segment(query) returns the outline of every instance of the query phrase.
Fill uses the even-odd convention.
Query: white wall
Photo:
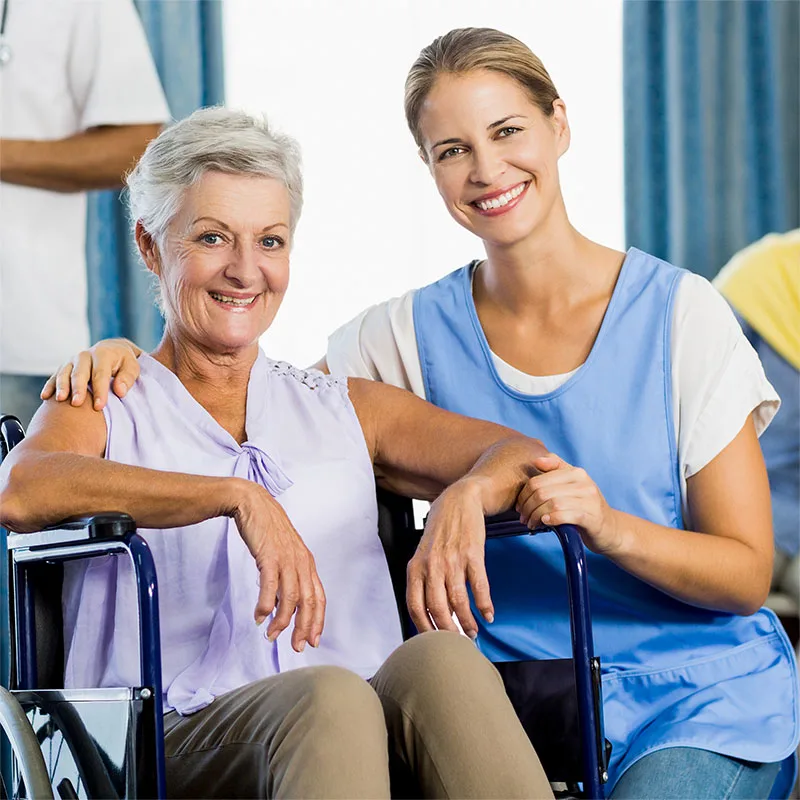
[[[453,27],[488,26],[507,31],[527,43],[541,57],[566,103],[572,129],[572,148],[561,160],[562,187],[572,221],[582,232],[610,246],[623,248],[621,0],[405,0],[291,0],[225,0],[226,93],[228,105],[266,114],[275,124],[298,139],[303,149],[306,184],[305,207],[293,253],[291,285],[283,309],[262,342],[270,355],[304,366],[324,355],[327,334],[369,305],[434,280],[483,253],[480,242],[455,224],[444,209],[406,127],[402,107],[405,73],[423,46]]]

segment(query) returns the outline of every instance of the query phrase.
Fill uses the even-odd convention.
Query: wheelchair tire
[[[45,762],[35,733],[25,713],[16,697],[4,687],[0,687],[0,727],[9,743],[13,758],[16,762],[25,788],[25,797],[37,800],[53,800],[54,796]],[[16,791],[9,792],[4,780],[3,787],[8,798],[19,796]]]

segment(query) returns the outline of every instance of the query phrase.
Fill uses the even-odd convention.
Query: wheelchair
[[[150,550],[128,515],[111,513],[71,520],[42,532],[7,536],[12,657],[9,688],[0,687],[0,727],[4,733],[3,788],[6,797],[63,798],[165,798],[166,794],[157,577]],[[577,527],[565,525],[549,529],[559,538],[566,562],[573,659],[497,664],[515,709],[541,760],[557,796],[603,799],[610,747],[603,737],[600,664],[593,651],[586,560]],[[64,650],[61,596],[63,565],[65,561],[109,555],[131,557],[138,589],[140,640],[140,686],[96,689],[64,689]],[[416,633],[405,607],[405,570],[422,533],[415,528],[411,501],[378,488],[379,535],[385,551],[405,639]],[[487,538],[531,534],[512,513],[487,520]],[[0,416],[0,461],[25,435],[14,416]],[[546,703],[532,703],[526,693],[531,686],[550,686]]]
[[[8,617],[10,622],[12,654],[8,687],[0,687],[0,726],[3,732],[3,789],[4,797],[63,798],[166,798],[166,777],[163,747],[163,721],[157,579],[153,559],[145,540],[136,533],[135,523],[128,515],[114,513],[74,519],[43,532],[7,536],[9,587]],[[64,688],[64,650],[61,593],[64,562],[77,559],[124,554],[132,560],[138,590],[141,686],[84,690]],[[24,436],[21,425],[14,416],[0,416],[0,462]]]

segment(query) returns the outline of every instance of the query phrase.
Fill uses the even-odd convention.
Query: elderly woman
[[[464,527],[482,530],[484,515],[512,506],[543,446],[495,424],[458,418],[394,387],[299,370],[264,356],[257,341],[274,319],[288,285],[290,245],[301,208],[301,178],[295,145],[245,114],[215,109],[201,111],[165,130],[150,146],[128,179],[136,242],[147,268],[158,278],[167,329],[156,351],[141,358],[141,378],[122,401],[114,396],[100,415],[85,404],[46,403],[36,414],[28,437],[3,463],[0,523],[17,532],[32,531],[74,514],[114,509],[132,514],[153,550],[161,585],[165,728],[169,793],[185,797],[390,797],[390,775],[412,772],[425,797],[550,797],[549,785],[493,669],[467,637],[439,631],[401,644],[399,620],[376,526],[375,481],[414,496],[436,497],[428,523],[437,541],[458,536]],[[122,559],[71,565],[65,575],[64,606],[67,683],[75,688],[136,683],[134,588]]]

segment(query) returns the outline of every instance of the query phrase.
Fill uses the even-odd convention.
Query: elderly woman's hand
[[[261,485],[248,481],[242,481],[241,494],[232,514],[242,537],[255,560],[259,573],[260,593],[254,613],[256,623],[260,624],[277,608],[276,612],[267,629],[267,638],[272,642],[289,626],[293,614],[297,611],[292,638],[292,647],[300,653],[307,643],[317,647],[324,625],[326,601],[325,594],[317,572],[314,557],[292,525],[282,506]]]
[[[616,523],[615,512],[608,504],[596,484],[583,469],[572,466],[553,453],[533,460],[533,464],[541,473],[529,479],[519,494],[516,506],[522,523],[533,529],[542,525],[574,524],[580,528],[584,544],[593,552],[610,556],[619,548],[620,538]]]
[[[84,402],[89,384],[91,381],[94,408],[99,411],[106,405],[110,385],[118,397],[122,398],[139,376],[140,369],[137,359],[143,350],[126,338],[103,340],[87,350],[82,351],[74,358],[66,362],[47,381],[41,392],[41,399],[46,400],[54,395],[58,401],[70,400],[72,405],[79,406]]]
[[[481,478],[465,477],[447,488],[431,506],[422,539],[415,554],[409,563],[407,573],[407,604],[412,620],[420,632],[435,629],[457,630],[452,618],[454,612],[465,633],[473,638],[478,634],[478,626],[471,611],[466,583],[470,584],[477,607],[488,622],[493,622],[493,609],[484,559],[485,527],[483,504],[481,498]]]

